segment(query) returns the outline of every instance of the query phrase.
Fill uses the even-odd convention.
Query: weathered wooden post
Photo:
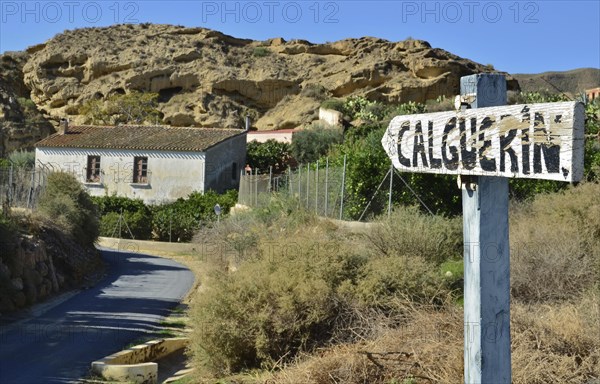
[[[392,120],[382,140],[382,144],[396,169],[403,171],[459,175],[463,198],[464,260],[465,281],[464,292],[464,376],[466,384],[503,384],[511,382],[510,327],[510,282],[508,208],[508,177],[556,180],[571,182],[580,181],[583,175],[584,133],[584,105],[576,102],[565,102],[506,106],[506,82],[504,76],[496,74],[479,74],[461,78],[461,93],[456,111],[414,115],[398,116]],[[462,110],[461,105],[471,108]]]
[[[459,176],[462,192],[464,252],[464,377],[465,383],[488,383],[511,384],[510,313],[510,289],[508,199],[508,178],[492,176],[475,176],[466,178]],[[507,100],[506,81],[504,75],[494,74],[481,74],[461,78],[461,95],[472,108],[488,107],[505,105]]]

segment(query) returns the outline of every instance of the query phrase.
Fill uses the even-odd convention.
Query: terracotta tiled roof
[[[36,143],[36,147],[58,147],[81,148],[114,149],[157,150],[166,151],[203,151],[231,137],[245,133],[242,129],[200,128],[155,126],[69,126],[67,134],[54,134]]]
[[[249,135],[266,134],[285,134],[298,132],[298,129],[293,128],[295,129],[290,129],[272,130],[252,131],[247,132]]]

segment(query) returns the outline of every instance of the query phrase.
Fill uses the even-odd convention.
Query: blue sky
[[[24,49],[29,46],[42,42],[67,29],[126,23],[152,22],[212,28],[234,36],[262,40],[274,37],[289,39],[300,38],[317,43],[353,37],[372,36],[397,41],[409,37],[426,40],[433,46],[445,49],[457,55],[512,73],[532,73],[588,67],[600,68],[600,0],[580,1],[339,1],[198,1],[194,0],[180,1],[74,1],[5,1],[0,2],[0,52]]]

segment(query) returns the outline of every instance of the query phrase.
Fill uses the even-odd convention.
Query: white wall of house
[[[187,197],[191,192],[196,191],[204,192],[206,154],[198,152],[176,152],[128,150],[86,149],[37,147],[36,152],[36,163],[38,167],[44,167],[74,173],[92,196],[99,196],[115,194],[132,198],[140,198],[151,205],[175,200],[181,197]],[[143,184],[133,184],[133,165],[134,157],[148,157],[148,182]],[[86,173],[88,156],[100,156],[101,179],[99,183],[86,183]],[[217,149],[228,141],[216,146]]]
[[[206,181],[205,186],[206,190],[212,189],[218,192],[222,192],[226,190],[239,187],[240,175],[241,170],[245,167],[246,159],[246,135],[239,135],[218,144],[210,148],[206,152]]]

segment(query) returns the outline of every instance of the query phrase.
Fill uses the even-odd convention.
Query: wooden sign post
[[[392,120],[382,140],[382,144],[395,168],[404,171],[459,175],[463,204],[464,254],[464,377],[465,384],[511,384],[510,321],[510,280],[508,206],[508,177],[560,180],[570,182],[579,181],[583,175],[584,129],[584,109],[582,103],[568,102],[506,106],[506,81],[502,74],[479,74],[461,78],[461,97],[469,109],[438,113],[398,116]]]

